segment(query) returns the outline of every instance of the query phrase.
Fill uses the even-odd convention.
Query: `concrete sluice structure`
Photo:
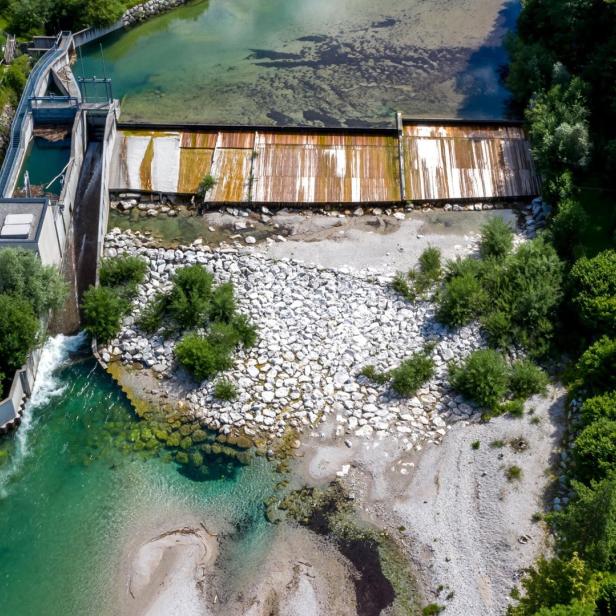
[[[57,266],[63,273],[70,287],[69,299],[61,313],[62,318],[58,330],[71,334],[79,325],[77,299],[86,287],[96,282],[97,265],[107,224],[109,200],[108,172],[116,131],[117,102],[90,103],[82,99],[80,89],[70,68],[71,59],[76,49],[72,33],[63,33],[57,37],[38,37],[49,46],[39,49],[44,53],[30,74],[11,128],[11,138],[0,174],[0,248],[11,247],[31,250],[37,254],[43,264]],[[19,176],[33,139],[60,134],[70,150],[68,162],[61,171],[62,187],[59,195],[46,195],[36,198],[16,198]],[[0,401],[0,433],[19,425],[26,398],[32,394],[40,356],[40,349],[35,349],[29,356],[25,365],[15,373],[6,399]],[[50,315],[44,315],[42,330],[47,331]]]
[[[478,200],[512,200],[536,196],[541,186],[533,165],[528,141],[521,125],[513,123],[399,122],[399,129],[389,130],[210,128],[120,127],[111,170],[110,186],[113,191],[187,195],[195,194],[204,176],[210,176],[217,182],[205,197],[209,205],[269,204],[274,205],[378,204]]]

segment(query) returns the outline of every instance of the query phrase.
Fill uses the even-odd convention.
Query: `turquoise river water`
[[[257,567],[272,532],[263,515],[263,501],[271,494],[275,475],[261,458],[225,478],[194,482],[178,471],[177,465],[157,457],[146,460],[136,454],[120,453],[106,428],[111,422],[137,422],[112,381],[86,354],[85,339],[57,337],[47,342],[35,393],[19,431],[0,441],[0,613],[6,616],[76,616],[117,614],[117,602],[122,583],[117,576],[124,548],[131,538],[162,520],[189,515],[206,523],[208,528],[234,537],[224,558],[232,570],[234,563],[245,570]]]
[[[499,81],[499,69],[506,60],[502,37],[513,25],[520,8],[517,0],[221,0],[208,0],[190,4],[125,31],[112,34],[102,42],[91,43],[73,69],[77,75],[112,77],[115,98],[121,98],[123,119],[176,123],[189,122],[232,124],[278,124],[342,126],[392,125],[394,110],[411,117],[502,118],[505,114],[506,93]]]

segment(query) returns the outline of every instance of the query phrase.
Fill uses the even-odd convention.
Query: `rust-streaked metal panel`
[[[522,129],[517,127],[429,126],[406,126],[403,141],[407,199],[414,200],[442,200],[499,198],[531,196],[539,193],[539,182],[533,168],[529,145]]]
[[[416,124],[416,125],[404,125],[404,135],[410,137],[439,138],[443,138],[447,137],[451,138],[480,139],[498,138],[517,139],[527,139],[524,130],[521,126],[488,125],[475,124],[455,125],[430,125]]]
[[[254,131],[232,131],[228,132],[220,132],[216,147],[222,148],[243,149],[248,149],[252,150],[254,146],[255,135]]]
[[[178,193],[196,193],[203,177],[211,172],[212,161],[214,153],[214,149],[182,148],[180,151],[180,162],[178,188]]]
[[[214,153],[211,169],[211,174],[217,182],[214,187],[207,195],[207,201],[219,203],[239,203],[248,201],[251,160],[252,156],[252,149],[217,148]]]
[[[202,132],[200,131],[183,131],[181,135],[181,148],[188,148],[211,149],[215,147],[218,135],[217,131]]]
[[[384,135],[360,134],[304,133],[298,132],[264,132],[258,133],[257,140],[257,147],[268,145],[308,145],[321,147],[338,146],[342,147],[363,146],[373,146],[377,147],[388,146],[395,144],[395,137]]]
[[[264,145],[257,147],[253,170],[252,200],[256,202],[291,203],[335,203],[392,202],[400,200],[398,163],[395,139],[391,139],[389,146],[346,146],[282,145]]]

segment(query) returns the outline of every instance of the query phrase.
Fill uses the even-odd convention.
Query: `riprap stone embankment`
[[[240,310],[258,326],[260,339],[255,348],[236,352],[234,368],[224,375],[236,384],[240,395],[234,402],[220,402],[213,397],[213,382],[202,382],[188,393],[186,401],[192,412],[213,430],[280,437],[288,426],[299,429],[317,424],[324,415],[334,414],[339,425],[338,432],[361,436],[398,434],[411,447],[427,439],[437,441],[445,434],[447,423],[472,416],[473,409],[447,387],[447,362],[466,356],[482,342],[477,328],[470,327],[452,333],[434,321],[434,305],[426,301],[412,305],[390,290],[387,279],[376,279],[364,274],[323,268],[285,259],[275,260],[251,252],[234,249],[213,250],[199,242],[173,250],[155,247],[147,237],[114,229],[106,238],[105,251],[108,256],[127,253],[145,258],[150,267],[131,316],[125,320],[120,335],[101,351],[104,361],[120,361],[129,365],[139,364],[159,375],[161,392],[173,392],[179,378],[173,354],[176,339],[144,334],[134,322],[140,311],[159,291],[169,289],[171,277],[178,268],[197,263],[211,270],[218,282],[233,281]],[[385,386],[377,386],[358,374],[363,366],[370,363],[383,371],[392,368],[430,341],[435,343],[436,376],[411,399],[396,398]]]

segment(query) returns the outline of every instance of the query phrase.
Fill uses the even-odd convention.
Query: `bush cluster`
[[[461,364],[451,364],[449,370],[450,383],[452,387],[483,408],[495,413],[508,412],[515,415],[523,414],[523,401],[530,396],[544,392],[549,381],[545,372],[528,360],[518,360],[509,367],[502,353],[492,349],[483,349],[471,353]],[[503,403],[508,394],[513,399]]]
[[[187,332],[175,347],[176,360],[198,380],[205,380],[231,367],[233,351],[240,345],[249,348],[257,342],[257,332],[246,316],[238,313],[233,284],[229,282],[215,285],[213,275],[198,264],[178,269],[173,277],[171,290],[166,294],[160,293],[143,309],[138,321],[138,326],[148,333],[153,333],[161,329],[166,333],[177,333]]]
[[[143,259],[131,256],[119,256],[112,258],[104,259],[101,263],[99,274],[100,286],[92,286],[84,293],[81,306],[85,330],[100,343],[106,343],[117,335],[121,328],[122,318],[130,311],[132,302],[137,293],[139,284],[143,281],[148,266]]]
[[[511,253],[502,237],[507,231],[498,224],[490,223],[483,228],[482,241],[484,260],[468,259],[448,263],[446,280],[437,298],[437,318],[449,327],[458,327],[480,319],[490,345],[495,348],[506,348],[513,345],[523,346],[532,356],[546,355],[552,340],[557,312],[562,296],[563,266],[553,247],[542,239],[527,242]]]

